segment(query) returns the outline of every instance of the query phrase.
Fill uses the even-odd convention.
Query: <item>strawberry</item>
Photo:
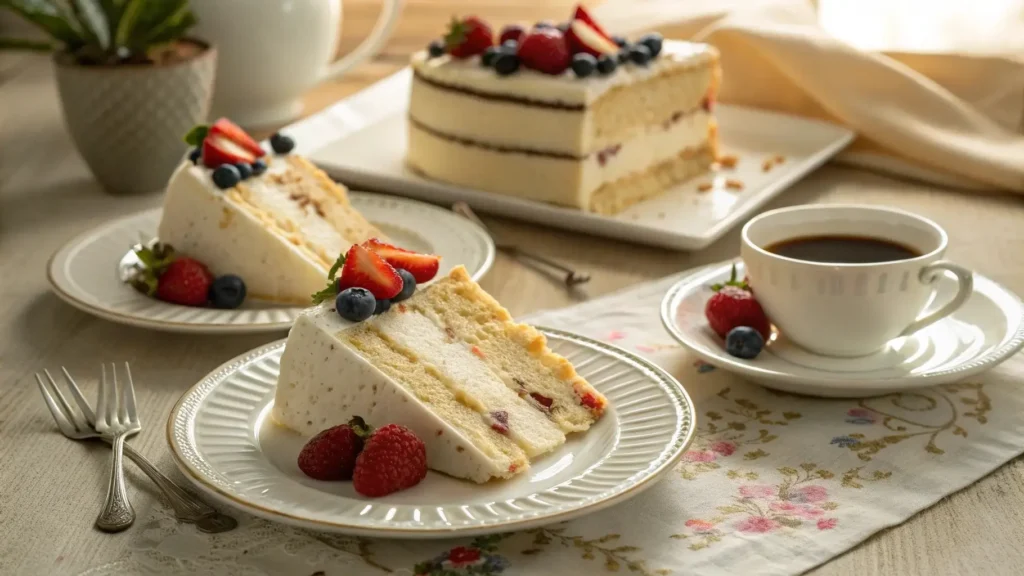
[[[509,40],[515,40],[518,44],[526,33],[524,27],[518,24],[510,24],[505,26],[501,29],[498,44],[500,45]]]
[[[157,280],[156,297],[161,300],[172,303],[189,306],[205,306],[208,299],[209,288],[214,279],[213,275],[205,265],[191,258],[183,257],[172,260]]]
[[[209,168],[216,168],[224,164],[236,164],[241,163],[250,164],[255,160],[256,156],[232,140],[220,135],[208,134],[202,142],[202,160],[204,165]]]
[[[411,273],[419,285],[434,278],[438,272],[440,261],[440,256],[412,252],[383,242],[375,238],[371,238],[363,243],[363,247],[375,253],[396,269],[404,269]]]
[[[494,45],[493,33],[489,25],[481,19],[475,16],[470,16],[460,21],[454,17],[450,24],[449,31],[443,39],[448,53],[457,58],[466,58],[483,53],[488,48]]]
[[[618,45],[599,30],[583,20],[573,20],[565,35],[567,43],[573,54],[586,53],[598,58],[604,55],[617,54],[620,49]]]
[[[359,245],[353,245],[346,255],[338,285],[339,292],[352,287],[359,287],[367,289],[379,300],[390,299],[400,293],[403,287],[403,281],[395,269],[377,254]]]
[[[523,65],[531,69],[547,74],[555,75],[563,73],[570,66],[570,53],[565,38],[557,28],[535,28],[525,35],[519,45],[517,53]]]
[[[300,452],[297,461],[299,469],[311,478],[327,481],[338,480],[348,480],[352,478],[357,458],[364,446],[364,439],[370,435],[370,429],[360,417],[356,416],[349,423],[336,426],[320,432],[307,442]]]
[[[402,426],[395,424],[389,424],[379,429],[366,440],[363,451],[357,456],[353,478],[353,486],[358,493],[368,497],[379,497],[412,487],[424,479],[427,472],[425,445],[414,433]]]
[[[577,5],[573,16],[573,20],[579,20],[584,22],[606,39],[611,40],[610,36],[597,22],[582,5]]]
[[[208,136],[216,136],[224,138],[233,142],[257,158],[264,156],[266,153],[257,141],[256,141],[240,127],[229,120],[225,118],[219,118],[209,129]]]
[[[736,281],[736,267],[733,266],[730,279],[723,285],[717,284],[711,287],[716,293],[707,302],[705,308],[705,315],[711,327],[720,337],[725,338],[729,331],[738,326],[746,326],[757,330],[767,342],[771,334],[771,325],[764,311],[749,289],[745,281]]]

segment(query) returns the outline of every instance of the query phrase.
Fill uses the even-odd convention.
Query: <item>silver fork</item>
[[[116,365],[112,364],[112,380],[108,382],[106,365],[102,365],[102,376],[98,394],[95,430],[102,435],[111,437],[113,446],[111,465],[111,471],[106,498],[102,509],[96,521],[96,526],[101,530],[109,532],[122,531],[132,525],[135,519],[135,513],[128,498],[125,486],[122,459],[124,443],[127,437],[133,435],[141,430],[141,423],[137,414],[133,385],[128,364],[124,363],[128,382],[119,386]]]
[[[105,438],[95,430],[96,418],[91,406],[65,367],[61,369],[77,410],[68,403],[60,387],[48,371],[44,370],[46,381],[39,373],[35,374],[40,391],[51,414],[63,435],[69,439],[78,440],[96,439],[111,442],[110,438]],[[179,521],[195,523],[200,530],[206,532],[221,532],[230,530],[237,526],[237,521],[233,518],[220,513],[180,487],[129,445],[125,443],[124,452],[158,487],[170,503]]]

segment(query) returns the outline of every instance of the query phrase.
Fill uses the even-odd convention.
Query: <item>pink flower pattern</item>
[[[718,441],[713,443],[709,446],[710,450],[722,456],[730,456],[735,452],[736,446],[734,443],[726,441]]]
[[[781,525],[775,520],[761,516],[751,516],[740,521],[735,525],[736,529],[741,532],[756,533],[767,533],[778,529]]]
[[[830,530],[836,527],[838,520],[835,518],[824,518],[817,521],[817,528],[820,530]]]
[[[684,453],[683,458],[685,461],[692,462],[711,462],[715,461],[717,457],[715,452],[710,450],[691,450]]]
[[[606,335],[605,339],[609,342],[614,342],[623,339],[627,337],[626,333],[616,330],[612,330]]]
[[[766,485],[744,485],[739,488],[740,495],[744,498],[770,498],[778,494],[778,488]]]

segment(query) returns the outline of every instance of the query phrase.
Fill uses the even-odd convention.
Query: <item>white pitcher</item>
[[[295,119],[302,111],[301,96],[320,82],[337,77],[375,55],[382,49],[397,22],[403,0],[384,0],[379,18],[369,37],[352,52],[336,62],[332,62],[340,39],[342,0],[191,0],[191,7],[198,20],[194,35],[215,45],[219,54],[211,117],[226,116],[245,127],[262,127],[283,124]]]

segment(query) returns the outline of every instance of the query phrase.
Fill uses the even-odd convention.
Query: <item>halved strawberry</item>
[[[246,133],[242,128],[225,118],[220,118],[209,129],[208,136],[220,136],[226,138],[246,150],[257,158],[264,156],[266,153],[259,143]]]
[[[573,20],[581,20],[607,39],[611,40],[610,36],[597,22],[582,5],[578,5],[575,10],[573,17]]]
[[[611,40],[598,28],[582,19],[577,19],[572,21],[565,35],[568,46],[573,54],[582,53],[587,53],[599,58],[604,55],[616,54],[620,49],[616,43]]]
[[[359,245],[353,245],[348,251],[338,284],[339,292],[348,288],[357,287],[363,288],[369,291],[379,300],[391,299],[400,293],[403,287],[403,281],[395,269],[380,256]]]
[[[204,165],[209,168],[216,168],[224,164],[233,164],[242,163],[251,164],[257,157],[234,141],[222,136],[211,134],[207,135],[202,144],[202,160]]]
[[[371,238],[362,244],[362,246],[378,255],[395,268],[405,269],[412,274],[418,284],[424,283],[434,278],[438,272],[441,256],[418,253],[403,249],[383,242],[375,238]]]

